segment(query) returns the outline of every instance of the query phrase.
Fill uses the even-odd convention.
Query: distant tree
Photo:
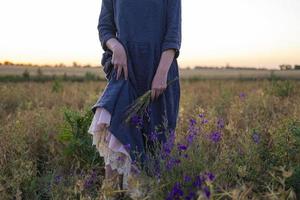
[[[13,63],[9,61],[6,61],[5,60],[4,65],[13,65]]]
[[[61,63],[57,66],[61,67],[65,67],[66,66],[62,63]]]
[[[279,66],[280,70],[291,70],[292,69],[292,65],[283,64]]]
[[[295,65],[294,68],[296,70],[300,70],[300,65]]]
[[[198,70],[199,69],[204,68],[200,66],[195,66],[194,69]]]
[[[73,62],[73,67],[78,67],[78,66],[77,62]]]

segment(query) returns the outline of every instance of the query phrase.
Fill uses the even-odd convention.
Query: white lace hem
[[[109,165],[113,170],[117,170],[118,174],[123,174],[123,189],[129,189],[128,183],[128,179],[132,172],[136,173],[136,172],[140,171],[135,167],[137,166],[132,165],[132,161],[130,156],[124,145],[109,131],[105,128],[100,126],[106,124],[108,127],[110,124],[111,116],[109,112],[104,108],[98,107],[95,113],[91,124],[89,128],[88,133],[93,134],[93,141],[92,145],[95,145],[99,152],[100,156],[104,158],[105,165]]]

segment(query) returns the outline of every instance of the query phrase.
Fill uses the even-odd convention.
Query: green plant
[[[295,87],[291,80],[272,80],[270,90],[269,88],[269,92],[273,95],[280,97],[287,97],[291,96],[294,91]]]
[[[89,168],[96,164],[103,164],[103,160],[99,156],[97,151],[92,145],[92,140],[90,136],[87,131],[91,123],[93,114],[92,111],[89,110],[82,113],[64,108],[64,122],[60,131],[58,135],[58,140],[64,144],[63,151],[63,159],[66,163],[67,167],[71,167],[72,168],[76,167],[83,168]]]

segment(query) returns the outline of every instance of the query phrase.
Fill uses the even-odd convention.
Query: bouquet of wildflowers
[[[129,106],[125,113],[125,114],[124,118],[126,123],[130,123],[131,120],[136,117],[142,116],[146,110],[151,100],[151,89],[149,90],[139,97],[130,105]],[[179,78],[177,77],[167,83],[167,87]]]

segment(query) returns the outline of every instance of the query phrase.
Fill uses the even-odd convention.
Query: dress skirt
[[[118,174],[123,174],[123,188],[128,190],[128,179],[133,173],[135,174],[139,171],[137,167],[132,164],[132,160],[126,146],[121,143],[107,128],[103,128],[103,124],[107,124],[109,127],[111,119],[111,115],[106,109],[101,107],[97,107],[96,111],[88,131],[92,136],[92,145],[95,145],[99,152],[100,156],[104,158],[105,165],[109,165],[113,170],[117,170]]]

